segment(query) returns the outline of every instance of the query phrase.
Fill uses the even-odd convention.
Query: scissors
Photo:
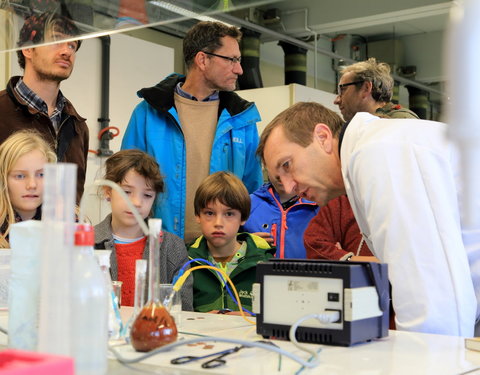
[[[223,358],[228,355],[237,352],[246,346],[239,346],[203,356],[182,356],[171,360],[171,364],[183,364],[195,361],[200,360],[214,356],[218,356],[217,357],[203,363],[202,363],[201,367],[207,369],[219,367],[227,363]]]

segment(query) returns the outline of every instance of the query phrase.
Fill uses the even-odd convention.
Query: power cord
[[[339,311],[328,311],[322,314],[311,314],[304,316],[296,321],[290,328],[289,333],[289,338],[292,343],[298,348],[303,351],[310,353],[313,357],[315,362],[316,361],[318,353],[310,349],[305,346],[299,344],[296,338],[296,331],[299,325],[305,321],[311,319],[316,319],[325,324],[334,322],[339,320],[340,316]]]
[[[287,357],[305,367],[310,368],[316,367],[319,364],[315,361],[307,361],[298,356],[278,347],[268,344],[257,342],[253,342],[235,339],[218,337],[200,337],[198,338],[194,338],[187,340],[182,340],[159,348],[131,359],[124,358],[115,348],[109,346],[109,349],[120,363],[127,364],[137,363],[160,353],[166,352],[174,348],[179,346],[192,344],[200,342],[211,341],[229,343],[246,346],[247,347],[255,347],[271,351]]]

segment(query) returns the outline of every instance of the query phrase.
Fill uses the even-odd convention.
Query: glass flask
[[[161,227],[162,223],[161,219],[149,219],[149,299],[136,318],[132,326],[130,333],[130,340],[133,347],[136,351],[147,352],[159,347],[176,341],[178,334],[176,325],[174,320],[160,300],[159,290],[160,276],[160,246],[163,240]]]

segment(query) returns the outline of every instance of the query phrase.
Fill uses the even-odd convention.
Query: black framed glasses
[[[340,96],[344,93],[346,87],[347,87],[351,85],[355,85],[366,82],[364,81],[366,80],[356,80],[358,81],[348,82],[350,83],[339,84],[337,88],[337,95]]]
[[[237,63],[241,63],[241,57],[230,57],[213,53],[204,51],[201,51],[204,53],[208,55],[209,55],[221,58],[229,61],[233,64]]]

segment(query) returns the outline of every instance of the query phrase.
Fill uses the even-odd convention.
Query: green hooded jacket
[[[236,288],[239,295],[242,306],[251,311],[252,307],[252,285],[255,281],[256,275],[256,265],[258,262],[265,261],[273,257],[275,253],[275,248],[270,246],[263,238],[247,233],[241,233],[237,235],[238,242],[247,241],[247,247],[246,254],[243,259],[239,259],[239,263],[235,269],[231,272],[230,277]],[[193,272],[194,279],[193,292],[193,297],[194,311],[205,312],[213,310],[229,309],[239,311],[238,307],[229,295],[226,289],[222,284],[216,272],[210,269],[201,269]],[[201,258],[208,260],[209,252],[206,239],[201,235],[194,243],[189,246],[188,252],[190,259]],[[190,264],[192,268],[198,265],[204,265],[203,261]]]
[[[385,105],[381,107],[376,110],[375,115],[382,115],[391,118],[410,118],[419,119],[418,115],[414,112],[407,108],[403,107],[400,105],[390,102]]]

